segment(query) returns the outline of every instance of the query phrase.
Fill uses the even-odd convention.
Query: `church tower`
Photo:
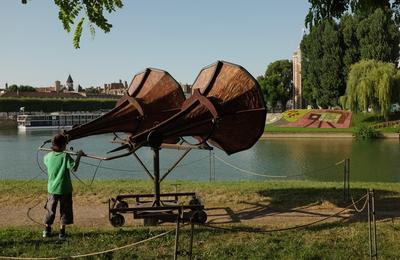
[[[73,81],[71,75],[69,75],[67,80],[66,82],[66,86],[69,92],[70,91],[74,91],[73,85]]]

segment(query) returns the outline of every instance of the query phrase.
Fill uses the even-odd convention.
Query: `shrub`
[[[363,124],[356,128],[356,132],[354,134],[357,139],[371,139],[378,138],[382,136],[381,132],[367,125]]]

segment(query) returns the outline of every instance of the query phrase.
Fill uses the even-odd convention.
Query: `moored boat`
[[[93,120],[99,117],[105,113],[101,112],[77,112],[73,113],[57,112],[46,114],[47,113],[34,114],[24,114],[18,115],[17,119],[18,129],[23,131],[27,130],[44,129],[67,129],[71,128],[76,125],[84,124]]]

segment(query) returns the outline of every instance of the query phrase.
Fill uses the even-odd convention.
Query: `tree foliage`
[[[8,87],[7,91],[12,92],[18,92],[16,91],[25,92],[34,92],[37,90],[33,87],[28,85],[19,85],[19,86],[15,84],[13,84]]]
[[[391,16],[391,11],[387,9],[382,9],[378,8],[368,16],[353,14],[344,15],[339,21],[330,20],[326,19],[313,27],[308,34],[304,36],[301,45],[302,54],[303,58],[302,63],[303,95],[309,103],[323,107],[335,105],[339,97],[344,94],[345,88],[345,84],[351,65],[363,59],[372,59],[386,62],[395,63],[398,58],[400,38],[400,33]]]
[[[73,37],[73,44],[75,48],[80,48],[80,41],[83,29],[83,25],[85,21],[88,23],[91,34],[94,35],[96,26],[106,33],[111,30],[112,26],[104,16],[106,12],[110,13],[115,12],[117,8],[123,8],[123,0],[53,0],[60,10],[58,16],[64,28],[67,32],[71,32],[71,27],[76,24]]]
[[[391,12],[386,9],[377,9],[370,15],[358,23],[356,34],[359,42],[360,52],[360,59],[373,59],[393,63],[397,61],[399,53],[400,34],[397,26],[392,19]]]
[[[288,60],[278,60],[268,65],[264,76],[259,76],[258,81],[261,87],[264,97],[267,102],[273,109],[279,102],[283,107],[285,109],[287,101],[291,98],[293,91],[292,77],[293,73],[293,69],[292,62]]]
[[[317,25],[324,20],[329,19],[340,19],[343,15],[348,14],[355,14],[360,15],[365,17],[374,12],[377,8],[385,9],[389,9],[393,12],[395,20],[398,23],[400,20],[400,0],[333,0],[308,0],[311,5],[305,19],[305,23],[308,28],[312,28],[313,26]]]
[[[101,93],[101,91],[98,87],[94,87],[92,86],[90,87],[85,89],[84,91],[89,94],[97,94]]]
[[[333,20],[326,20],[312,28],[309,34],[304,36],[301,44],[302,58],[302,77],[303,95],[306,100],[311,104],[323,107],[336,106],[339,96],[343,95],[345,89],[344,84],[343,64],[342,59],[343,53],[341,37],[338,26]]]
[[[393,64],[372,60],[363,60],[351,66],[348,78],[345,96],[341,97],[341,102],[344,107],[352,110],[353,111],[366,111],[371,108],[378,112],[387,119],[390,112],[390,107],[392,103],[400,101],[400,73]]]

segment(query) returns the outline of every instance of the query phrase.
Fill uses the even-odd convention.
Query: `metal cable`
[[[124,172],[131,172],[129,173],[136,172],[142,172],[142,170],[133,170],[116,168],[103,166],[100,166],[99,168],[108,170]],[[191,161],[185,164],[181,164],[177,166],[176,167],[176,168],[180,167],[184,167],[190,165],[191,165],[197,162],[205,159],[209,157],[210,156],[206,156],[192,161]],[[97,165],[88,162],[82,161],[80,162],[86,165],[97,167]],[[162,168],[159,170],[168,170],[168,168]]]
[[[226,228],[208,224],[198,224],[200,225],[208,227],[215,229],[218,229],[228,231],[242,232],[251,233],[268,233],[285,231],[303,228],[322,222],[326,220],[334,217],[340,214],[351,207],[355,205],[354,204],[359,202],[363,199],[369,195],[367,193],[354,203],[351,204],[347,206],[338,212],[335,213],[323,218],[316,221],[301,225],[294,226],[285,228],[275,229],[271,229],[267,230],[263,229],[253,230],[255,229],[249,229],[248,227],[242,228]]]
[[[40,257],[36,258],[30,257],[18,257],[0,256],[0,259],[30,259],[37,260],[41,259],[45,260],[54,259],[77,258],[80,258],[92,256],[99,255],[103,254],[120,250],[138,245],[155,239],[166,235],[176,230],[174,229],[169,231],[168,231],[149,238],[123,246],[110,249],[86,254],[68,256],[46,257]]]

